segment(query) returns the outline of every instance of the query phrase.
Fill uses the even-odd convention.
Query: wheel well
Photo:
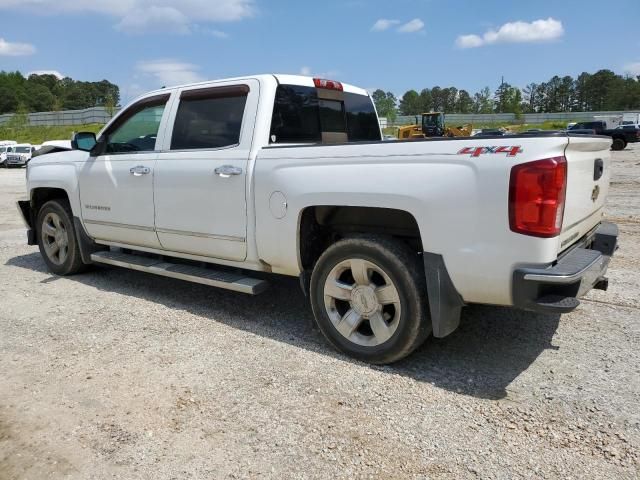
[[[68,202],[68,196],[65,190],[57,188],[52,188],[45,187],[32,190],[31,197],[31,212],[34,219],[37,215],[41,207],[47,202],[53,199],[66,199]]]
[[[414,217],[406,211],[388,208],[345,206],[325,206],[307,207],[301,214],[299,230],[300,259],[304,270],[311,270],[324,250],[336,241],[349,235],[363,233],[381,234],[398,238],[410,245],[417,252],[422,252],[422,243],[418,226]]]

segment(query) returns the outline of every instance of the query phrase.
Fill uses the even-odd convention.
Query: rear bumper
[[[514,272],[512,292],[514,307],[532,311],[565,313],[574,310],[580,303],[578,299],[585,295],[592,288],[607,290],[608,280],[605,275],[610,260],[617,248],[618,228],[614,223],[603,223],[578,245],[552,265],[545,267],[536,266],[519,268]]]

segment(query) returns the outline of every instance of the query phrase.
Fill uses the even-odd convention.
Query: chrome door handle
[[[146,166],[138,165],[140,166],[132,167],[129,172],[135,176],[139,176],[143,175],[148,174],[152,171],[149,167],[144,167]]]
[[[216,168],[214,171],[215,174],[223,178],[228,178],[234,175],[239,175],[243,172],[242,168],[229,165],[223,165],[223,166]]]

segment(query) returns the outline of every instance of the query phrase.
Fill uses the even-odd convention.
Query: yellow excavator
[[[430,113],[424,113],[420,116],[416,116],[416,121],[414,125],[403,126],[398,128],[398,139],[414,139],[432,137],[467,137],[471,136],[473,126],[468,124],[457,127],[447,127],[445,124],[445,117],[443,112],[432,112]]]

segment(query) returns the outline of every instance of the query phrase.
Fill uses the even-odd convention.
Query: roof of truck
[[[259,74],[257,75],[252,75],[220,79],[214,79],[201,82],[171,86],[166,88],[182,88],[208,84],[212,83],[238,81],[249,79],[268,80],[274,78],[280,83],[314,87],[314,79],[319,77],[285,74]],[[342,85],[345,92],[363,95],[369,95],[365,89],[341,82]],[[149,93],[161,93],[165,88],[162,88]],[[339,78],[334,80],[339,82]]]

